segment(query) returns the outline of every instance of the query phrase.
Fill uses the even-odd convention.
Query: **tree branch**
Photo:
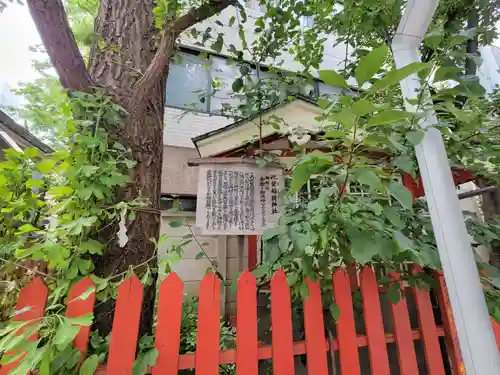
[[[171,23],[171,24],[167,26],[179,34],[188,28],[194,25],[199,22],[211,17],[219,13],[223,10],[230,5],[234,5],[238,2],[235,0],[212,0],[204,4],[203,4],[197,8],[192,8],[185,14]]]
[[[150,64],[142,77],[136,84],[136,91],[134,95],[134,102],[147,99],[151,90],[153,89],[158,81],[166,71],[168,67],[169,61],[173,54],[176,39],[183,31],[199,22],[211,17],[228,7],[229,5],[236,4],[237,0],[211,0],[196,8],[191,8],[188,12],[177,19],[167,23],[163,29],[158,49]]]
[[[92,85],[92,81],[83,60],[72,32],[61,0],[27,0],[27,4],[33,20],[36,26],[52,64],[56,71],[63,87],[71,91],[89,91]]]

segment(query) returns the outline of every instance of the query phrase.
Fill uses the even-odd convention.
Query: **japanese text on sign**
[[[268,229],[276,226],[279,218],[279,196],[283,182],[282,170],[277,168],[259,168],[255,166],[234,164],[229,165],[213,164],[199,166],[199,174],[196,225],[203,234],[226,234],[230,235],[239,234],[259,234]]]

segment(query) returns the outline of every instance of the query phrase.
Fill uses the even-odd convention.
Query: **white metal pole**
[[[500,356],[497,348],[472,249],[457,196],[449,163],[440,131],[431,126],[439,124],[434,110],[426,110],[420,125],[426,132],[424,139],[415,149],[437,244],[447,286],[461,350],[467,375],[481,375],[500,374]],[[398,69],[414,62],[421,62],[419,48],[440,0],[409,0],[392,44],[392,49],[396,65]],[[408,103],[407,99],[416,99],[423,88],[416,74],[401,81],[401,86],[407,110],[413,112],[419,111],[416,105]]]

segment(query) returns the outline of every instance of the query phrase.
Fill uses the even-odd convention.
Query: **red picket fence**
[[[366,335],[356,334],[351,287],[358,287],[357,282],[342,269],[333,275],[333,291],[341,313],[338,321],[336,338],[325,339],[322,301],[318,284],[309,281],[309,296],[304,302],[305,341],[293,341],[290,291],[283,271],[278,271],[270,282],[271,302],[272,345],[264,346],[259,344],[257,333],[257,297],[255,277],[247,271],[239,277],[237,288],[237,326],[236,349],[219,351],[220,281],[214,274],[208,274],[200,284],[197,347],[196,353],[179,355],[183,284],[175,273],[168,276],[161,285],[159,298],[155,346],[159,352],[156,363],[150,370],[153,375],[175,375],[182,369],[195,369],[196,375],[215,375],[219,373],[219,364],[236,364],[237,375],[258,375],[258,360],[272,358],[274,375],[290,375],[294,373],[294,356],[306,354],[308,375],[328,375],[328,350],[338,351],[341,374],[353,375],[362,373],[358,348],[368,347],[372,375],[390,375],[387,343],[396,343],[399,367],[401,375],[415,375],[419,373],[413,340],[421,340],[424,349],[427,371],[431,375],[445,375],[443,359],[438,338],[444,336],[453,373],[458,375],[463,371],[452,317],[442,275],[438,275],[438,296],[441,305],[443,326],[436,326],[429,293],[424,290],[412,288],[420,328],[412,331],[406,299],[402,299],[395,305],[391,305],[393,332],[384,332],[378,285],[372,268],[364,268],[359,275],[359,286],[363,299],[363,312]],[[116,374],[131,374],[136,352],[143,288],[137,277],[132,276],[119,287],[108,358],[105,368],[99,369],[97,373]],[[43,317],[48,288],[38,279],[34,279],[20,294],[17,305],[17,310],[31,307],[14,318],[19,321],[27,321]],[[92,281],[86,278],[72,288],[66,313],[67,317],[75,317],[92,312],[95,299],[94,293],[84,300],[74,299],[93,286]],[[89,339],[90,327],[82,327],[73,344],[85,356]],[[16,364],[1,367],[0,374],[6,375]],[[500,326],[494,322],[497,340],[500,346]],[[397,274],[393,274],[394,281],[399,283]]]

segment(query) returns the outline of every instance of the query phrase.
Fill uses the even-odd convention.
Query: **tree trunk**
[[[127,223],[127,235],[130,239],[124,248],[120,248],[115,238],[110,242],[103,257],[96,266],[96,272],[103,277],[125,272],[131,266],[148,262],[149,267],[156,268],[157,264],[155,244],[149,239],[158,237],[160,226],[159,200],[161,191],[161,181],[163,142],[163,119],[168,66],[164,70],[147,99],[139,102],[133,101],[135,85],[152,60],[155,52],[152,36],[155,32],[152,11],[154,5],[152,0],[102,0],[96,22],[96,31],[104,41],[104,48],[94,46],[91,56],[89,70],[92,80],[99,86],[103,87],[128,113],[124,121],[124,128],[114,133],[114,137],[126,147],[130,147],[137,165],[130,173],[132,183],[119,193],[119,200],[129,200],[140,196],[149,198],[148,210],[139,211],[135,219]],[[141,333],[147,332],[152,328],[156,285],[156,270],[153,274],[153,283],[145,290],[141,326]],[[111,330],[113,304],[109,302],[99,306],[96,312],[96,326],[104,335]],[[109,237],[114,238],[117,232],[110,230]],[[170,47],[172,55],[174,47],[173,42]],[[111,46],[120,46],[119,50]],[[135,270],[141,272],[146,268]]]
[[[149,207],[139,210],[135,220],[127,223],[128,243],[121,249],[116,239],[116,228],[108,228],[104,235],[107,246],[104,256],[95,260],[96,273],[104,277],[119,274],[134,266],[136,272],[142,272],[137,266],[146,264],[155,269],[157,262],[154,245],[149,239],[158,238],[161,218],[159,208],[163,145],[163,122],[167,75],[170,60],[175,51],[175,41],[182,32],[193,25],[218,13],[231,4],[236,4],[238,0],[211,0],[189,10],[177,18],[174,11],[167,16],[161,33],[155,29],[153,10],[157,0],[101,0],[94,30],[100,39],[92,48],[89,66],[87,71],[72,33],[61,0],[26,0],[33,18],[52,63],[58,74],[62,85],[70,91],[92,91],[96,88],[104,89],[111,97],[127,111],[120,129],[108,129],[112,137],[130,149],[137,164],[129,173],[132,182],[117,194],[118,200],[130,200],[139,197],[149,198]],[[155,270],[152,285],[145,290],[140,334],[150,331],[152,325],[155,300],[156,274]],[[112,325],[113,301],[98,305],[96,312],[96,325],[103,334],[109,333]]]

